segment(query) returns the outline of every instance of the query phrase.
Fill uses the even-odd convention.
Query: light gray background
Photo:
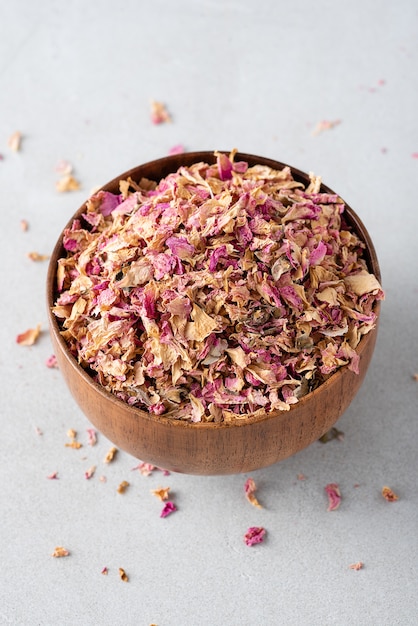
[[[417,440],[418,354],[417,336],[418,160],[412,156],[418,152],[418,4],[413,0],[293,1],[193,0],[111,2],[0,0],[0,103],[1,319],[0,332],[1,438],[0,624],[177,626],[214,625],[417,625],[417,573]],[[320,443],[275,466],[252,473],[264,509],[255,509],[243,498],[245,476],[205,477],[155,473],[148,478],[131,469],[138,462],[122,452],[109,467],[102,463],[110,444],[101,436],[96,447],[87,447],[87,421],[72,399],[58,371],[44,367],[50,351],[44,293],[47,264],[29,261],[27,252],[50,253],[62,227],[94,187],[143,162],[163,156],[178,142],[190,150],[237,149],[273,158],[319,175],[359,213],[376,244],[386,293],[375,355],[363,388],[337,425],[345,434],[344,441]],[[83,188],[64,195],[55,192],[58,160],[69,159]],[[170,486],[179,511],[164,520],[159,517],[161,504],[149,491],[159,486]],[[152,126],[149,117],[149,100],[165,101],[174,119],[171,124]],[[40,322],[44,331],[38,343],[29,349],[15,344],[16,335]],[[328,513],[324,485],[339,482],[343,497],[340,510]],[[250,549],[243,543],[243,533],[254,524],[267,528],[266,542]],[[79,451],[64,448],[67,429],[76,428],[84,445]],[[6,139],[17,129],[23,133],[22,151],[11,153]],[[342,120],[338,126],[315,136],[311,133],[320,120]],[[379,493],[386,483],[399,494],[399,502],[387,503]],[[50,555],[57,544],[72,551],[67,559],[53,559]],[[116,494],[117,485],[124,479],[132,483],[125,495]],[[118,580],[117,567],[124,567],[130,578],[128,585]],[[98,473],[87,482],[84,471],[95,463]],[[348,565],[363,560],[363,570],[351,571]],[[20,230],[20,219],[30,222],[27,233]],[[47,480],[46,475],[58,470],[59,480]]]

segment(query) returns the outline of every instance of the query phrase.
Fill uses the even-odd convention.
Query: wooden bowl
[[[47,298],[50,332],[59,367],[75,400],[93,425],[118,447],[141,460],[172,471],[194,474],[211,475],[247,472],[273,464],[290,456],[303,449],[326,433],[348,407],[362,384],[373,353],[377,334],[377,326],[360,340],[357,350],[359,357],[359,374],[355,374],[346,367],[342,367],[325,382],[286,411],[277,411],[256,417],[252,417],[232,423],[189,423],[147,413],[131,406],[118,399],[96,383],[70,353],[61,335],[58,323],[51,311],[57,296],[56,273],[58,259],[65,255],[61,234],[51,256],[47,279]],[[141,165],[117,177],[102,188],[113,193],[119,193],[119,180],[130,177],[137,182],[143,177],[157,181],[182,166],[201,161],[215,163],[213,152],[195,152],[170,156]],[[346,205],[345,216],[348,223],[366,245],[365,258],[370,271],[380,280],[380,272],[374,246],[366,229],[354,211]],[[247,161],[250,166],[260,163],[280,170],[285,164],[268,159],[241,153],[235,159]],[[308,184],[308,175],[292,167],[293,178]],[[86,209],[84,204],[69,222],[67,226]],[[335,193],[323,184],[321,191]],[[379,314],[379,301],[374,310]]]

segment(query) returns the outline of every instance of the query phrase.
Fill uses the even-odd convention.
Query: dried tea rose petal
[[[173,501],[167,501],[163,508],[161,512],[160,517],[164,518],[166,517],[177,510],[177,508]]]
[[[94,474],[96,470],[96,466],[93,465],[85,471],[84,475],[87,480],[91,479]]]
[[[97,435],[95,430],[91,428],[89,428],[88,430],[87,428],[88,440],[88,445],[92,446],[96,445],[97,441]]]
[[[28,221],[24,219],[23,218],[20,222],[20,226],[22,231],[26,232],[28,230],[29,226]]]
[[[108,569],[106,566],[102,568],[101,573],[101,574],[106,575],[108,574]]]
[[[19,151],[21,149],[22,133],[18,131],[16,131],[9,137],[8,141],[8,145],[11,150],[15,152]]]
[[[104,459],[105,464],[106,463],[109,463],[113,461],[118,451],[116,447],[112,447],[107,453]]]
[[[158,469],[153,465],[149,463],[143,462],[141,462],[136,466],[132,468],[132,472],[133,470],[137,470],[144,476],[150,476],[155,469]]]
[[[128,576],[123,568],[119,568],[119,574],[120,578],[123,582],[127,582],[129,581],[129,577]]]
[[[185,152],[185,149],[183,145],[181,144],[179,144],[174,146],[169,150],[168,154],[170,155],[181,154]]]
[[[335,483],[330,483],[325,486],[325,490],[328,496],[329,504],[327,510],[330,511],[336,510],[340,506],[341,500],[341,495],[339,485]]]
[[[245,494],[248,501],[254,506],[258,508],[262,508],[261,504],[258,501],[255,495],[256,488],[256,484],[252,478],[248,478],[245,483],[244,490],[245,488]]]
[[[35,262],[40,262],[48,260],[50,258],[49,255],[47,255],[41,254],[35,251],[34,251],[27,253],[27,257],[31,260]]]
[[[413,380],[414,380],[418,382],[418,373],[416,373],[412,375]]]
[[[244,540],[247,546],[252,546],[259,543],[263,542],[266,534],[266,530],[262,527],[250,527],[247,531],[244,536]]]
[[[56,171],[61,175],[69,175],[71,174],[73,170],[73,166],[67,160],[61,159],[57,164],[55,168]]]
[[[80,189],[80,183],[75,177],[70,174],[66,174],[56,182],[56,190],[61,193],[75,191]]]
[[[16,338],[17,343],[23,346],[30,346],[34,344],[40,336],[41,332],[41,326],[39,323],[36,328],[27,330],[23,333],[19,334]]]
[[[73,441],[65,443],[65,447],[71,448],[74,449],[79,449],[82,447],[82,443],[78,441],[74,440]]]
[[[319,122],[318,122],[312,134],[314,135],[318,135],[323,132],[327,130],[329,130],[333,128],[341,123],[341,120],[336,120],[332,121],[328,120],[323,120]]]
[[[393,491],[390,487],[386,486],[385,485],[382,489],[382,496],[389,502],[393,502],[398,500],[399,498],[397,494],[393,492]]]
[[[152,490],[151,489],[151,493],[157,497],[162,501],[164,501],[168,500],[169,490],[170,492],[170,487],[166,487],[164,488],[160,488]]]
[[[128,481],[124,480],[119,485],[117,489],[117,492],[121,494],[125,493],[130,484]]]
[[[58,362],[55,354],[51,354],[46,360],[45,363],[46,367],[50,368],[51,369],[58,368]]]
[[[307,479],[307,478],[303,473],[299,473],[297,476],[297,479],[301,481],[303,481]]]
[[[57,546],[51,556],[55,557],[56,558],[66,557],[69,556],[70,552],[65,548],[61,546]]]
[[[363,568],[364,566],[363,562],[359,561],[358,562],[350,564],[348,567],[349,567],[349,569],[355,570],[357,571]]]
[[[49,479],[58,479],[58,472],[56,471],[54,472],[53,472],[46,477]]]
[[[151,103],[151,120],[153,124],[159,124],[167,122],[171,122],[171,117],[168,112],[164,104],[160,102],[152,100]]]

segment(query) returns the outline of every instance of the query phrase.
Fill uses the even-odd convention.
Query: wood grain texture
[[[377,327],[363,337],[357,349],[360,359],[358,376],[345,367],[341,368],[324,383],[285,412],[277,411],[254,418],[250,417],[235,423],[219,423],[191,424],[161,416],[150,415],[119,400],[96,383],[69,352],[60,332],[59,324],[51,311],[56,297],[56,271],[58,258],[65,255],[61,234],[51,257],[47,277],[47,303],[50,333],[60,369],[74,398],[92,424],[117,446],[141,460],[177,472],[208,475],[247,472],[276,463],[303,449],[319,438],[332,427],[349,405],[361,386],[372,356],[377,336]],[[215,162],[213,152],[196,152],[166,157],[140,166],[122,174],[103,187],[105,191],[119,192],[119,180],[129,177],[138,182],[143,177],[157,181],[182,165],[190,165],[198,161]],[[365,257],[370,270],[380,281],[380,271],[374,247],[366,228],[352,209],[346,205],[345,218],[367,246]],[[238,153],[235,159],[247,161],[250,166],[261,163],[279,170],[286,164],[256,156]],[[291,167],[294,178],[308,184],[309,175]],[[84,204],[69,222],[66,227],[86,209]],[[321,191],[335,193],[323,184]],[[375,311],[379,314],[381,304],[377,303]]]

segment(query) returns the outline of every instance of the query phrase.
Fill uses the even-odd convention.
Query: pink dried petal
[[[247,546],[252,546],[259,543],[263,542],[266,532],[263,527],[250,527],[247,531],[244,536],[244,540]]]
[[[166,517],[177,510],[177,508],[173,501],[167,501],[163,508],[161,512],[160,517],[164,518]]]
[[[97,441],[97,437],[96,430],[91,428],[89,428],[88,430],[87,428],[88,440],[88,445],[92,446],[96,445]]]
[[[138,470],[143,476],[147,476],[151,475],[152,471],[158,468],[150,463],[142,462],[136,466],[132,468],[132,472],[134,470]]]
[[[91,479],[94,474],[96,470],[96,466],[91,466],[90,468],[85,471],[84,475],[87,480]]]
[[[16,338],[17,343],[23,346],[30,346],[34,344],[40,336],[41,330],[41,326],[39,323],[36,328],[27,330],[23,333],[19,334]]]
[[[167,122],[171,122],[171,117],[168,112],[164,104],[160,102],[155,101],[151,101],[151,121],[155,124],[159,124]]]
[[[54,368],[58,368],[58,362],[56,357],[55,354],[51,354],[46,360],[45,363],[46,367],[53,369]]]
[[[20,226],[22,231],[27,231],[29,227],[28,221],[24,219],[23,218],[20,222]]]
[[[335,483],[330,483],[325,486],[325,490],[328,496],[329,504],[327,510],[330,511],[336,510],[340,506],[341,500],[341,495],[339,485]]]
[[[364,566],[363,562],[359,561],[360,562],[353,563],[348,566],[349,568],[350,569],[358,571],[359,570],[363,568]]]
[[[319,122],[318,122],[312,134],[317,135],[323,132],[324,131],[329,130],[333,128],[341,123],[341,120],[336,120],[332,121],[328,120],[323,120]]]
[[[108,574],[108,569],[106,566],[102,568],[101,573],[101,574],[106,575]]]
[[[52,480],[53,479],[58,479],[58,472],[56,471],[54,472],[53,472],[47,476],[47,478]]]
[[[415,153],[411,153],[413,154],[411,155],[413,159],[418,159],[418,152],[413,152]]]
[[[247,500],[254,506],[258,508],[262,508],[255,495],[254,496],[256,489],[256,485],[253,479],[252,478],[248,478],[246,482],[244,487]]]
[[[185,152],[185,149],[183,145],[182,144],[178,144],[169,149],[171,150],[169,150],[168,154],[170,155],[181,154]]]

